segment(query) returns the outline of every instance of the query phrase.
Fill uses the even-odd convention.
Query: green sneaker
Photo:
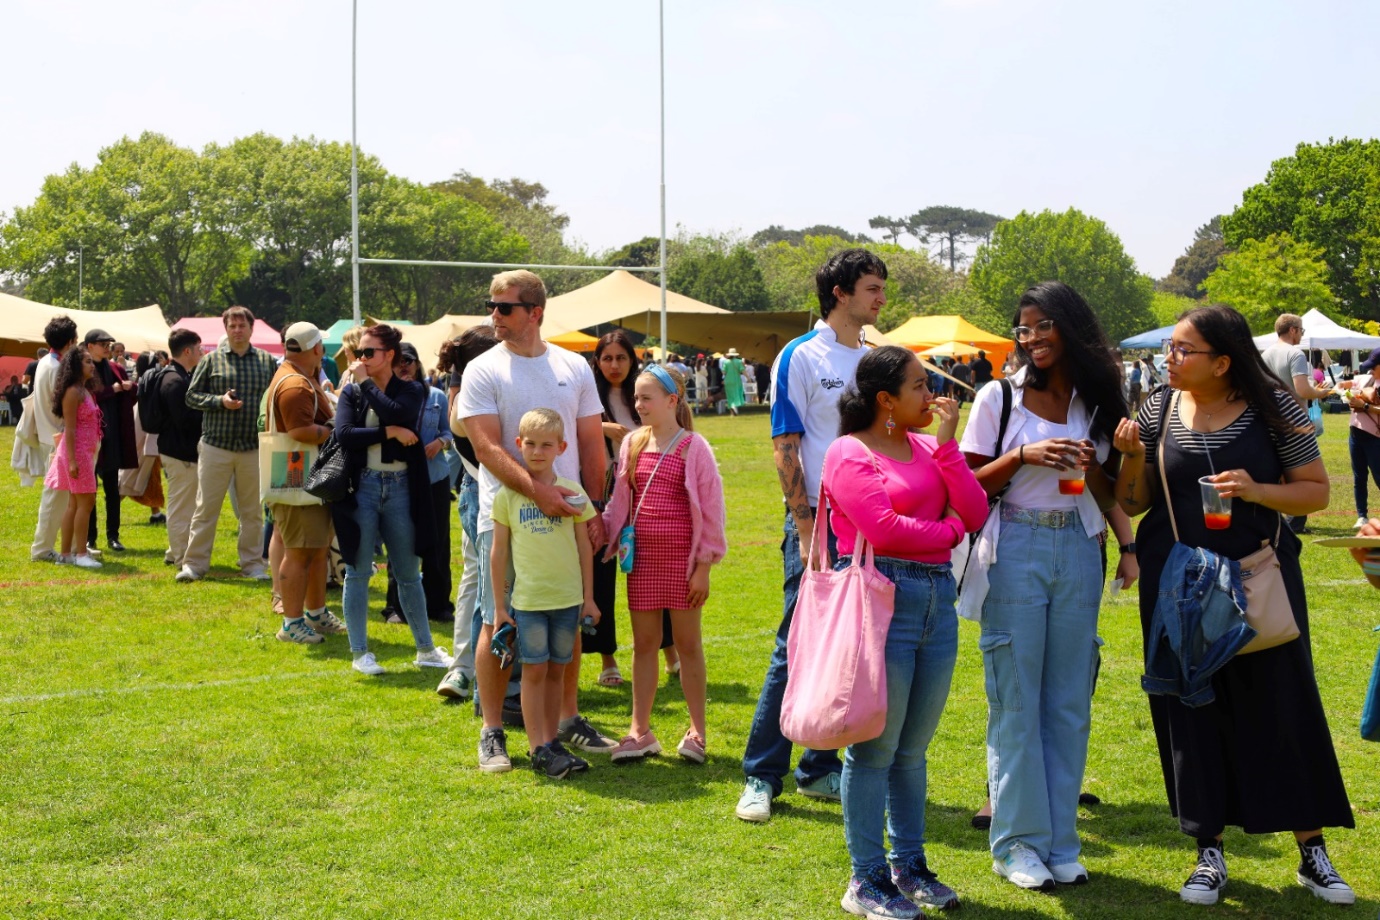
[[[460,671],[452,670],[446,673],[437,687],[436,692],[443,697],[462,700],[471,698],[473,691],[473,679]]]

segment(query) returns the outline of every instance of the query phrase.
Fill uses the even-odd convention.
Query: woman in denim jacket
[[[1120,366],[1091,308],[1073,289],[1060,282],[1045,282],[1028,289],[1019,302],[1013,333],[1016,344],[1010,416],[1003,442],[997,445],[1003,388],[993,383],[979,391],[960,446],[988,495],[1002,497],[974,545],[965,576],[960,612],[979,612],[989,714],[987,737],[989,785],[993,811],[990,835],[994,871],[1022,888],[1045,889],[1088,881],[1075,824],[1089,738],[1093,684],[1099,654],[1097,628],[1103,581],[1104,512],[1112,507],[1118,457],[1111,453],[1111,436],[1127,411],[1120,387]]]
[[[1305,410],[1262,363],[1243,316],[1228,307],[1210,306],[1188,311],[1175,326],[1168,350],[1168,386],[1153,392],[1135,420],[1119,425],[1115,445],[1125,455],[1115,494],[1127,514],[1145,513],[1137,539],[1142,568],[1140,603],[1143,632],[1149,629],[1157,602],[1162,572],[1175,540],[1165,500],[1172,502],[1180,542],[1240,559],[1272,541],[1301,638],[1230,660],[1212,676],[1212,702],[1193,708],[1174,696],[1150,696],[1150,707],[1171,813],[1177,816],[1182,831],[1197,840],[1198,861],[1179,894],[1187,903],[1215,904],[1227,880],[1221,835],[1229,824],[1250,833],[1294,832],[1301,858],[1295,880],[1331,903],[1353,903],[1354,894],[1330,863],[1321,828],[1355,826],[1313,672],[1308,616],[1297,537],[1280,522],[1280,514],[1304,515],[1323,509],[1328,503],[1329,481]],[[1232,506],[1227,528],[1208,529],[1202,507],[1199,477],[1209,477]],[[1156,454],[1162,437],[1169,496],[1163,495]]]

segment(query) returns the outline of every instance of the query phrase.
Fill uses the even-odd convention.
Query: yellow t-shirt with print
[[[586,522],[597,513],[583,489],[572,481],[557,476],[556,485],[575,491],[586,498],[585,506],[577,518],[547,516],[533,500],[503,485],[493,500],[492,519],[510,530],[510,552],[515,574],[511,606],[522,611],[544,611],[568,608],[582,603],[584,594],[574,522]]]

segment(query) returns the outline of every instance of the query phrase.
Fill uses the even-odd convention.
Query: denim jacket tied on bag
[[[1244,617],[1246,602],[1239,563],[1212,551],[1175,542],[1160,578],[1160,589],[1146,641],[1146,671],[1141,681],[1143,689],[1149,694],[1176,696],[1188,707],[1201,707],[1215,700],[1211,677],[1257,635]]]

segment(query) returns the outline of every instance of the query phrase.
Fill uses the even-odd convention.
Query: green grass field
[[[267,586],[233,578],[233,521],[227,510],[211,579],[184,587],[161,562],[165,531],[127,502],[124,554],[94,573],[27,562],[38,490],[22,488],[7,466],[0,478],[0,756],[0,917],[165,918],[834,917],[849,872],[839,808],[786,793],[769,825],[747,825],[732,814],[742,783],[740,757],[780,613],[780,496],[770,458],[767,420],[761,413],[701,423],[720,459],[728,499],[731,554],[714,572],[704,629],[709,660],[709,763],[697,768],[670,756],[618,769],[599,761],[588,775],[556,784],[524,770],[488,777],[475,769],[478,724],[468,704],[448,705],[433,693],[439,672],[415,669],[407,627],[383,624],[374,594],[370,644],[391,673],[378,679],[352,673],[344,636],[310,648],[276,642]],[[1083,810],[1081,828],[1092,884],[1047,895],[1020,891],[992,874],[984,835],[967,824],[983,797],[985,704],[976,626],[963,622],[952,695],[930,754],[929,861],[960,894],[968,917],[1323,917],[1340,915],[1293,882],[1297,853],[1289,835],[1226,838],[1231,882],[1219,907],[1193,909],[1176,898],[1194,853],[1167,812],[1145,700],[1134,594],[1105,602],[1100,629],[1106,640],[1086,784],[1105,804]],[[1308,547],[1305,554],[1318,676],[1359,829],[1330,834],[1332,857],[1360,897],[1347,916],[1374,917],[1380,898],[1375,856],[1380,850],[1380,747],[1359,741],[1357,720],[1376,646],[1377,598],[1344,551]],[[1323,444],[1333,484],[1331,510],[1311,519],[1318,535],[1347,534],[1354,519],[1344,416],[1328,416]],[[631,693],[596,686],[597,660],[583,668],[583,709],[610,734],[626,731]],[[688,722],[674,683],[660,692],[653,723],[664,743],[675,744]],[[510,752],[526,750],[521,731],[509,731]],[[13,429],[2,429],[0,448],[8,457]],[[623,613],[619,639],[632,638]]]

